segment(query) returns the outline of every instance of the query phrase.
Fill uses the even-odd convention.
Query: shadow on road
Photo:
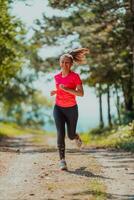
[[[134,200],[134,195],[128,195],[130,194],[126,195],[122,195],[112,194],[105,192],[103,192],[95,190],[89,190],[91,189],[80,192],[69,194],[75,196],[79,195],[83,196],[84,195],[91,195],[96,196],[97,199],[101,199],[105,198],[103,199],[114,200]]]
[[[80,167],[80,168],[73,170],[75,171],[68,170],[69,173],[74,174],[80,176],[84,176],[88,177],[97,178],[109,179],[111,179],[100,175],[96,175],[89,171],[85,170],[87,168],[85,167]]]

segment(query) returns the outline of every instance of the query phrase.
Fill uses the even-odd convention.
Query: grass
[[[39,135],[48,134],[54,134],[52,133],[38,129],[27,128],[16,125],[18,124],[13,123],[9,123],[1,122],[0,125],[0,136],[3,136],[14,137],[18,135],[31,134],[41,134]]]
[[[81,136],[84,143],[91,146],[91,147],[102,148],[110,148],[123,149],[125,150],[134,152],[134,127],[133,123],[130,124],[125,126],[121,126],[110,129],[109,128],[101,129],[97,128],[92,130],[88,133],[82,133]]]
[[[88,194],[92,195],[91,196],[91,198],[89,199],[94,200],[104,200],[108,199],[107,196],[108,198],[108,194],[106,192],[106,187],[103,181],[98,178],[91,177],[89,180],[88,185]],[[97,161],[94,157],[92,157],[90,158],[90,162],[89,171],[90,171],[94,174],[100,174],[102,170],[102,166],[99,165]]]
[[[107,194],[105,191],[106,191],[106,188],[103,183],[102,183],[98,180],[94,179],[96,180],[91,180],[89,184],[90,190],[91,193],[93,197],[92,196],[92,200],[107,200],[108,195]]]

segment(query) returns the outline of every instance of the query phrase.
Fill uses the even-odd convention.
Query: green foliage
[[[127,124],[131,122],[132,122],[132,121],[134,118],[134,112],[129,111],[125,112],[127,111],[122,111],[121,116],[123,124]]]
[[[20,126],[19,126],[15,123],[11,123],[7,122],[9,123],[4,122],[6,123],[1,122],[0,125],[0,137],[4,136],[13,137],[20,135],[29,134],[45,134],[46,132],[42,130],[38,129],[32,129]]]
[[[104,185],[103,186],[103,182],[102,184],[99,180],[91,180],[89,184],[89,186],[91,189],[90,193],[93,195],[93,198],[91,199],[96,200],[106,200],[108,196],[106,192],[106,189]]]
[[[104,88],[109,88],[109,90],[114,87],[118,87],[118,90],[122,92],[124,97],[124,109],[126,113],[134,111],[134,102],[133,98],[134,94],[133,72],[133,68],[132,49],[134,38],[134,34],[132,29],[133,25],[134,17],[130,10],[131,5],[129,1],[120,1],[116,0],[97,1],[90,0],[90,1],[73,0],[65,1],[49,0],[49,5],[54,9],[52,10],[58,9],[63,12],[60,16],[55,14],[51,17],[46,16],[44,12],[43,17],[42,21],[37,20],[38,29],[37,29],[33,38],[36,44],[40,48],[44,45],[62,45],[68,38],[72,38],[65,49],[66,53],[71,48],[83,46],[84,47],[88,47],[90,50],[90,54],[87,65],[81,67],[81,71],[84,75],[84,83],[96,89],[98,98],[103,94],[108,92],[108,90]],[[54,58],[51,58],[41,63],[38,69],[43,71],[47,70],[47,66],[51,64],[52,68],[50,69],[54,69]],[[117,107],[119,117],[120,118],[120,110],[119,99]],[[108,98],[109,104],[109,111],[108,115],[110,118],[110,94]],[[45,68],[40,68],[44,64]],[[97,85],[102,86],[98,88]],[[122,122],[119,118],[120,123]]]
[[[4,120],[9,121],[13,121],[21,125],[24,125],[38,127],[44,125],[45,121],[44,117],[47,116],[48,119],[50,117],[44,112],[49,109],[51,105],[51,102],[47,100],[47,98],[40,94],[40,92],[34,89],[32,83],[39,77],[35,70],[37,68],[38,70],[38,65],[42,63],[41,59],[38,58],[37,53],[36,43],[31,41],[27,42],[26,39],[26,30],[24,26],[21,21],[14,16],[11,15],[10,10],[12,6],[12,0],[0,0],[1,15],[0,18],[0,76],[0,96],[1,100],[0,105],[1,113],[0,117]],[[29,60],[32,57],[34,61],[30,63]],[[31,71],[31,73],[27,74],[26,71]],[[33,71],[32,66],[34,69]]]
[[[24,42],[23,37],[25,32],[21,22],[14,17],[10,15],[9,10],[9,5],[7,0],[3,1],[4,0],[0,0],[1,15],[0,18],[0,64],[0,75],[1,73],[0,80],[0,92],[3,92],[5,88],[9,85],[11,78],[17,73],[21,66],[23,61],[23,52]]]
[[[18,80],[12,87],[8,88],[4,94],[3,101],[3,103],[1,107],[3,115],[3,118],[8,121],[13,121],[19,124],[20,125],[24,125],[38,128],[45,125],[45,116],[48,120],[50,117],[47,113],[47,110],[52,107],[52,102],[45,97],[38,91],[32,88],[28,85],[29,81],[28,82],[27,84],[25,81],[25,85],[19,84],[18,85]],[[21,88],[23,85],[23,91],[22,88]]]
[[[15,76],[22,66],[23,60],[30,59],[30,67],[35,69],[37,71],[49,72],[54,69],[59,64],[56,57],[44,60],[39,56],[38,51],[45,45],[63,45],[67,39],[71,38],[65,51],[73,47],[83,46],[90,48],[90,54],[87,65],[81,67],[82,71],[80,72],[86,74],[84,82],[90,86],[95,87],[98,97],[107,91],[105,88],[113,86],[113,87],[118,86],[118,90],[123,90],[125,108],[123,113],[133,113],[134,107],[133,97],[134,95],[132,60],[132,50],[134,42],[132,29],[133,25],[134,17],[130,10],[130,6],[129,1],[108,0],[104,1],[96,1],[92,0],[88,1],[76,0],[78,1],[68,0],[59,1],[55,0],[49,0],[49,4],[54,9],[58,9],[63,11],[62,15],[54,15],[50,18],[44,14],[42,21],[38,20],[36,22],[35,36],[29,41],[29,45],[25,43],[25,34],[26,32],[20,20],[18,20],[10,14],[9,7],[12,0],[0,1],[1,12],[0,23],[0,75],[0,94],[3,107],[7,115],[11,116],[20,123],[28,122],[30,124],[43,124],[41,108],[46,105],[49,106],[47,100],[39,96],[33,88],[29,86],[32,82],[29,78],[29,80]],[[27,120],[22,117],[27,110],[30,116]],[[102,87],[97,88],[98,84]],[[32,110],[28,111],[29,106]]]
[[[122,126],[116,127],[110,130],[109,129],[109,128],[104,129],[100,130],[98,128],[96,129],[91,130],[89,133],[85,133],[81,134],[81,136],[85,144],[98,148],[106,148],[123,149],[129,151],[134,151],[134,122],[133,122],[126,126]]]
[[[103,134],[103,133],[111,130],[111,128],[109,127],[105,127],[101,129],[99,128],[101,127],[99,127],[92,129],[90,132],[91,135],[98,135]]]

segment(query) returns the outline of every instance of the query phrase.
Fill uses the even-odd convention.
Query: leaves
[[[1,13],[0,22],[0,75],[1,73],[0,80],[0,90],[1,92],[5,90],[4,89],[10,81],[13,76],[14,78],[14,76],[20,68],[23,62],[23,41],[22,36],[24,32],[23,26],[22,25],[19,21],[9,14],[9,8],[8,1],[4,1],[0,0]]]

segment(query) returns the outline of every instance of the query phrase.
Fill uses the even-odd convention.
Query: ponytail
[[[87,48],[78,48],[73,50],[72,50],[67,53],[68,54],[63,54],[60,58],[66,57],[70,58],[72,62],[75,62],[79,64],[85,64],[86,62],[86,56],[84,55],[89,54],[89,49]]]
[[[87,48],[78,48],[76,49],[75,49],[69,52],[69,54],[73,57],[73,61],[79,64],[85,64],[86,62],[86,56],[84,55],[89,54],[89,49]]]

